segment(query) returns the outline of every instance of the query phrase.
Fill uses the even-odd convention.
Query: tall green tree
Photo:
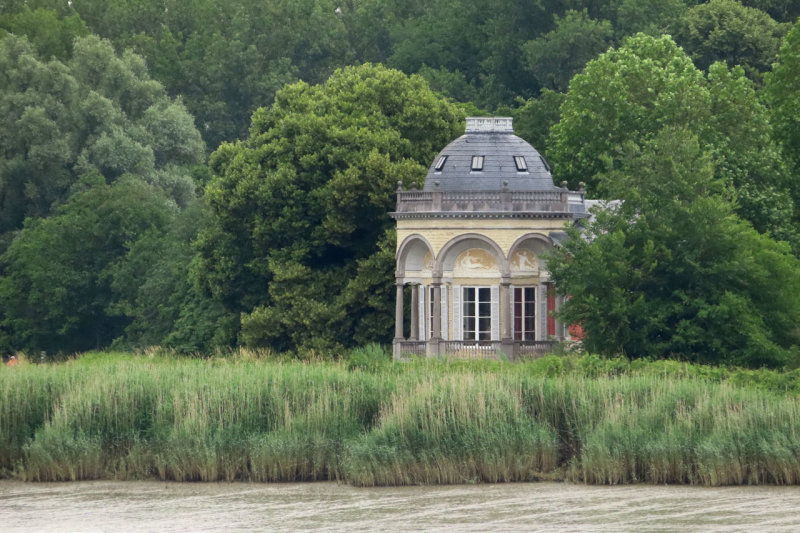
[[[560,107],[567,95],[546,89],[537,97],[532,97],[511,112],[514,120],[514,130],[516,134],[524,139],[537,149],[540,153],[547,155],[549,148],[548,140],[551,128],[560,121]]]
[[[300,346],[321,348],[353,344],[356,339],[389,339],[392,321],[391,277],[394,244],[388,212],[392,210],[397,180],[419,181],[433,155],[459,132],[460,111],[430,91],[422,78],[370,65],[339,70],[325,83],[313,87],[301,82],[280,90],[273,106],[255,112],[249,139],[235,144],[224,144],[210,159],[215,176],[205,193],[213,215],[212,226],[198,237],[201,260],[198,268],[208,289],[232,311],[242,313],[242,338],[247,344],[268,345],[280,350],[293,349]]]
[[[655,36],[669,33],[670,28],[674,27],[675,22],[682,17],[687,8],[687,0],[620,0],[615,16],[612,20],[617,36],[621,38],[640,32]],[[616,2],[608,2],[612,5]]]
[[[583,326],[587,349],[608,355],[623,354],[629,357],[676,357],[697,362],[778,367],[800,365],[800,263],[785,245],[758,233],[734,214],[722,181],[714,176],[712,158],[703,151],[695,135],[687,130],[668,127],[640,146],[627,142],[620,167],[598,176],[606,188],[623,203],[599,211],[584,233],[573,228],[570,239],[549,259],[548,268],[561,293],[569,296],[562,310],[563,319]]]
[[[125,175],[131,175],[161,188],[177,203],[184,204],[196,194],[191,168],[203,162],[204,146],[192,119],[179,100],[170,99],[160,84],[150,78],[141,58],[129,52],[117,55],[110,43],[93,36],[76,39],[69,62],[40,58],[26,38],[10,35],[0,41],[0,74],[5,88],[0,94],[0,253],[8,243],[13,231],[18,230],[26,217],[42,217],[51,214],[53,207],[64,203],[83,176],[100,174],[108,184]]]
[[[707,70],[713,62],[724,61],[731,65],[741,65],[750,78],[759,81],[775,60],[783,37],[790,27],[786,24],[779,23],[761,10],[743,6],[738,0],[711,0],[706,3],[699,4],[685,11],[682,17],[675,25],[674,37],[701,70]]]
[[[9,345],[0,348],[68,353],[106,346],[123,333],[127,320],[107,311],[116,297],[110,287],[114,265],[124,258],[130,246],[151,231],[162,232],[174,218],[177,208],[157,187],[132,178],[123,178],[107,186],[100,176],[96,176],[93,184],[85,191],[77,193],[52,216],[44,219],[29,219],[0,260],[0,307],[4,312],[1,325],[7,333]]]
[[[777,62],[773,67],[773,71],[766,75],[764,95],[770,107],[770,120],[775,132],[775,136],[792,171],[794,177],[800,176],[800,21],[798,21],[786,36],[781,47]],[[795,201],[800,203],[800,186],[795,178],[793,188]]]
[[[541,87],[560,92],[566,91],[570,80],[574,74],[582,70],[586,63],[606,50],[612,42],[613,30],[610,23],[604,20],[597,21],[590,18],[585,10],[580,12],[570,10],[563,17],[555,16],[556,29],[524,44],[522,48],[526,61],[526,67],[534,76]]]
[[[592,192],[606,198],[614,198],[606,188],[609,181],[601,181],[598,176],[621,166],[627,142],[642,146],[667,126],[688,129],[697,135],[704,150],[713,156],[716,176],[735,189],[740,201],[739,212],[761,231],[796,243],[796,217],[791,195],[792,185],[779,152],[774,142],[766,108],[759,102],[752,84],[739,67],[730,70],[722,63],[712,64],[707,77],[695,67],[683,51],[667,36],[656,38],[640,34],[628,39],[619,49],[611,50],[589,63],[584,71],[573,79],[561,109],[561,120],[551,130],[548,152],[557,176],[569,180],[572,185],[585,180]]]
[[[789,242],[798,251],[798,239],[796,205],[800,205],[792,198],[795,186],[787,169],[779,147],[775,142],[767,108],[760,102],[752,81],[745,76],[744,70],[739,66],[729,70],[722,62],[710,65],[707,78],[711,102],[710,119],[705,130],[700,130],[704,147],[711,152],[715,166],[715,175],[734,188],[737,202],[737,213],[750,222],[759,231]]]
[[[124,332],[113,340],[115,346],[125,348],[159,345],[175,349],[183,353],[202,352],[207,353],[215,349],[233,345],[238,327],[238,316],[227,312],[222,305],[198,287],[191,267],[197,256],[193,244],[200,230],[206,227],[209,218],[203,199],[197,199],[175,214],[166,227],[153,228],[138,236],[127,246],[126,253],[107,267],[106,272],[112,299],[105,311],[106,315],[125,324]]]
[[[551,130],[549,154],[558,176],[576,187],[579,181],[586,181],[591,191],[606,195],[595,177],[616,164],[626,141],[640,142],[649,139],[665,125],[682,126],[699,131],[708,120],[710,112],[710,98],[703,75],[669,37],[655,38],[640,34],[627,40],[618,48],[610,50],[588,63],[584,71],[572,79],[566,99],[561,107],[561,120]]]
[[[189,111],[195,116],[206,143],[212,150],[223,140],[233,141],[246,135],[250,116],[256,108],[270,104],[276,91],[285,84],[301,78],[312,83],[324,80],[339,66],[350,63],[354,58],[342,17],[336,14],[337,3],[332,0],[273,0],[266,2],[255,0],[163,0],[159,1],[83,0],[70,7],[80,14],[94,33],[111,40],[120,48],[131,48],[145,58],[154,78],[159,80],[172,97],[182,96]]]
[[[73,43],[76,38],[86,36],[90,33],[86,24],[77,13],[60,18],[55,11],[41,8],[32,10],[26,6],[19,12],[0,15],[0,30],[20,36],[26,36],[35,48],[38,56],[46,60],[52,58],[66,61],[72,56]],[[4,32],[0,31],[0,36]]]

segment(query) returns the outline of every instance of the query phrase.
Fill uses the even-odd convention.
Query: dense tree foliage
[[[0,33],[6,33],[21,36],[26,36],[34,46],[39,57],[45,60],[52,58],[66,61],[71,57],[75,38],[89,35],[89,30],[86,24],[76,13],[60,18],[55,11],[40,8],[32,11],[27,7],[19,12],[0,15]]]
[[[107,311],[115,296],[110,289],[111,271],[130,245],[152,231],[163,230],[173,217],[176,208],[153,186],[138,180],[124,178],[111,185],[96,183],[86,191],[75,194],[55,215],[44,219],[31,219],[1,258],[5,274],[0,280],[0,299],[5,309],[3,324],[12,334],[15,344],[34,350],[75,351],[105,346],[122,333],[125,322]]]
[[[109,183],[126,174],[160,187],[178,204],[184,204],[196,194],[189,167],[202,163],[204,146],[191,117],[180,102],[169,98],[159,83],[151,79],[141,58],[129,52],[117,56],[109,43],[92,36],[76,39],[69,62],[41,59],[26,39],[10,35],[0,41],[0,76],[3,80],[3,89],[0,93],[0,243],[7,243],[10,233],[20,228],[25,217],[41,217],[50,214],[53,206],[63,203],[83,176],[99,174]]]
[[[800,174],[800,21],[797,22],[787,36],[781,48],[778,61],[775,65],[773,71],[767,74],[765,96],[771,107],[771,122],[775,130],[775,136],[780,144],[787,161],[791,166],[795,193],[795,202],[800,201],[800,195],[797,190],[799,186],[797,178]]]
[[[252,0],[130,1],[87,0],[71,3],[55,0],[7,0],[0,9],[0,27],[29,37],[45,56],[69,54],[69,35],[82,32],[82,25],[121,48],[132,48],[145,57],[153,77],[161,82],[171,96],[181,95],[197,122],[210,151],[223,140],[232,141],[245,135],[253,110],[271,103],[275,93],[283,84],[300,79],[313,84],[325,80],[335,68],[356,62],[377,62],[424,76],[434,88],[454,98],[490,110],[534,97],[544,88],[563,91],[570,79],[587,61],[636,32],[674,34],[702,70],[718,59],[741,65],[757,81],[769,67],[788,22],[794,22],[800,11],[790,0],[752,0],[741,5],[735,0],[715,0],[707,4],[677,0],[622,0],[590,2],[549,0],[533,3],[520,0],[498,0],[489,6],[479,0],[445,0],[394,2],[383,0],[281,0],[264,3]],[[53,17],[59,17],[63,24],[54,26]]]
[[[565,320],[583,325],[587,348],[606,354],[622,353],[631,356],[679,357],[701,362],[724,362],[749,366],[798,364],[800,356],[800,303],[796,296],[800,287],[800,261],[790,253],[789,247],[759,234],[735,215],[721,179],[714,177],[712,157],[703,151],[694,133],[666,126],[641,146],[626,142],[619,167],[597,176],[605,188],[624,203],[600,212],[583,235],[575,229],[565,247],[558,249],[548,264],[558,288],[570,296],[562,310]]]
[[[92,36],[75,39],[66,62],[40,57],[26,38],[10,35],[0,41],[0,71],[4,84],[0,97],[0,240],[0,300],[0,344],[39,350],[74,350],[106,345],[121,334],[128,320],[111,309],[116,293],[111,290],[112,271],[131,245],[152,231],[163,232],[181,207],[196,200],[195,168],[203,162],[204,146],[192,119],[180,102],[169,98],[160,84],[149,78],[143,59],[129,52],[117,55],[109,43]]]
[[[716,61],[724,61],[731,65],[741,65],[751,78],[760,79],[762,73],[768,71],[775,59],[783,37],[788,29],[788,25],[779,23],[767,14],[757,9],[745,7],[736,0],[711,0],[707,3],[699,4],[686,11],[681,20],[676,24],[675,35],[677,42],[687,49],[698,67],[705,70]]]
[[[63,351],[113,343],[118,346],[164,344],[186,351],[205,351],[237,342],[283,349],[336,347],[389,338],[392,320],[394,235],[389,217],[396,180],[420,181],[432,155],[462,130],[457,124],[464,113],[514,116],[516,131],[551,160],[556,181],[588,182],[591,194],[626,200],[620,212],[600,215],[587,240],[573,241],[567,248],[576,255],[562,270],[563,287],[574,295],[570,315],[584,320],[592,346],[605,352],[673,354],[708,361],[726,357],[742,363],[775,365],[793,361],[795,311],[786,298],[800,299],[791,278],[795,267],[780,240],[800,252],[800,53],[799,4],[792,0],[544,0],[538,1],[420,0],[136,0],[3,0],[0,14],[0,349]],[[705,227],[708,231],[682,240],[664,224],[678,228]],[[597,297],[608,321],[592,322],[587,304]],[[592,278],[576,269],[585,260],[606,266]],[[758,277],[767,270],[786,291],[778,295]],[[672,194],[661,212],[654,207],[659,194]],[[708,338],[711,330],[726,337],[715,344]],[[675,183],[657,184],[657,173]]]
[[[125,348],[165,344],[181,352],[200,352],[231,345],[235,340],[239,325],[238,316],[225,310],[221,303],[210,298],[198,287],[198,276],[192,272],[192,265],[197,256],[193,244],[199,230],[208,226],[209,213],[202,200],[195,200],[185,209],[175,212],[168,225],[161,231],[148,231],[129,245],[125,256],[109,267],[110,288],[115,298],[106,311],[109,315],[122,318],[125,325],[124,334],[115,338],[114,345]]]
[[[624,161],[624,146],[629,142],[640,145],[653,139],[666,126],[688,128],[697,135],[703,148],[711,154],[715,164],[715,173],[728,185],[734,187],[740,202],[738,212],[761,230],[782,239],[796,240],[794,205],[791,198],[792,187],[777,146],[774,142],[766,108],[758,102],[753,86],[739,66],[730,71],[722,62],[711,65],[707,76],[697,69],[679,47],[667,36],[655,38],[640,34],[627,40],[622,47],[608,51],[588,64],[584,72],[575,76],[561,108],[561,120],[551,131],[549,154],[560,175],[576,186],[579,181],[587,182],[591,191],[607,198],[614,197],[599,178],[602,173],[618,169]]]
[[[587,62],[606,50],[613,37],[613,30],[609,22],[592,20],[585,11],[568,11],[563,18],[555,16],[556,28],[534,40],[529,41],[523,45],[527,67],[542,88],[565,92],[572,76],[581,70]]]
[[[426,165],[436,152],[458,133],[459,111],[429,91],[422,79],[379,67],[367,65],[338,71],[323,85],[311,86],[301,82],[280,90],[273,106],[255,113],[249,139],[235,144],[223,144],[212,157],[211,164],[216,176],[205,192],[214,217],[213,226],[201,234],[200,243],[203,276],[209,289],[232,310],[243,313],[243,340],[249,344],[266,344],[282,350],[299,346],[326,347],[374,338],[385,339],[393,319],[390,294],[394,238],[388,213],[392,209],[397,180],[413,181],[424,175]]]

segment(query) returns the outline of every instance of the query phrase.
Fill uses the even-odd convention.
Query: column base
[[[394,360],[398,360],[402,359],[400,350],[401,348],[401,344],[399,344],[405,340],[397,337],[393,339],[392,346],[392,355]]]
[[[513,340],[509,338],[507,339],[502,339],[500,346],[500,352],[499,356],[507,358],[510,361],[514,361],[516,358],[516,352],[515,348],[516,346]]]
[[[426,344],[426,357],[430,358],[435,357],[439,357],[442,352],[441,341],[443,339],[435,339],[431,338]]]

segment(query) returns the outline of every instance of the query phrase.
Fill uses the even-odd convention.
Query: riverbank
[[[419,361],[395,364],[361,352],[344,361],[307,363],[261,359],[243,353],[227,358],[199,359],[123,354],[91,354],[65,363],[41,365],[25,364],[0,370],[0,467],[4,476],[24,480],[150,479],[185,481],[293,481],[334,480],[359,486],[560,480],[591,483],[796,484],[800,481],[800,414],[796,373],[715,369],[671,362],[606,361],[591,357],[550,357],[525,363]]]

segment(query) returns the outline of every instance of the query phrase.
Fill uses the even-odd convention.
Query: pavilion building
[[[566,237],[565,227],[589,216],[588,208],[596,202],[586,200],[583,190],[573,191],[555,185],[547,162],[532,146],[513,133],[512,118],[466,118],[466,133],[446,146],[431,163],[422,191],[398,184],[396,211],[392,215],[397,224],[395,358],[408,354],[433,356],[450,355],[469,357],[516,357],[543,353],[568,336],[565,326],[552,314],[561,304],[550,280],[545,259],[548,253]]]

